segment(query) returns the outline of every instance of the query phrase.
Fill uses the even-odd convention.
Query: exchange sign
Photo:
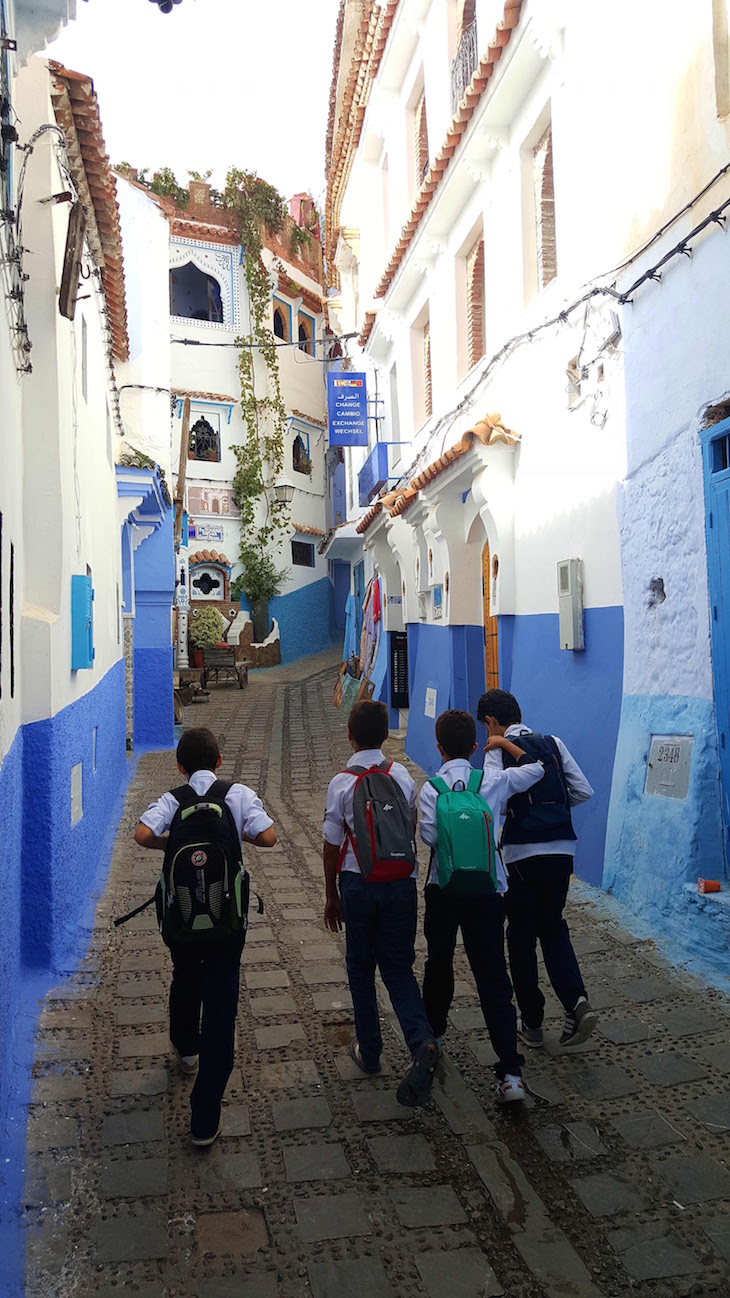
[[[366,377],[365,373],[341,372],[330,372],[327,377],[328,405],[329,445],[334,446],[351,447],[368,445],[367,420],[367,396]]]

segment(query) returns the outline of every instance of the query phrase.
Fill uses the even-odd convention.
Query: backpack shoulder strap
[[[475,768],[470,774],[467,786],[467,790],[472,793],[479,793],[480,791],[484,776],[484,772]]]
[[[199,800],[199,796],[189,783],[174,789],[170,790],[170,794],[178,802],[180,811],[192,805]]]
[[[224,802],[232,786],[232,782],[218,779],[216,779],[204,796],[219,801]]]
[[[452,791],[445,781],[440,776],[436,776],[429,779],[428,783],[435,788],[438,794],[450,793]]]

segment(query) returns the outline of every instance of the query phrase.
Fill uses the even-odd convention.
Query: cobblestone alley
[[[535,1095],[520,1115],[498,1111],[492,1095],[491,1051],[462,951],[446,1055],[430,1105],[413,1113],[395,1103],[395,1081],[407,1059],[395,1030],[386,1034],[384,1075],[372,1080],[354,1076],[346,1051],[352,1035],[342,940],[326,933],[322,921],[321,821],[326,782],[348,757],[343,719],[330,703],[334,672],[332,656],[253,677],[247,691],[213,686],[209,705],[188,708],[188,721],[216,729],[224,752],[223,778],[241,778],[260,791],[280,833],[276,850],[247,856],[252,876],[265,901],[265,916],[253,916],[244,958],[235,1068],[227,1095],[222,1139],[210,1153],[195,1153],[188,1144],[188,1088],[171,1061],[166,1026],[167,957],[150,911],[116,931],[110,920],[149,896],[160,862],[131,841],[136,820],[150,799],[179,780],[171,752],[143,756],[127,797],[107,887],[97,910],[93,943],[80,969],[48,995],[40,1021],[27,1155],[28,1298],[137,1296],[141,1298],[450,1298],[594,1298],[628,1294],[725,1298],[730,1290],[730,1007],[722,995],[668,966],[650,942],[635,940],[580,888],[569,915],[592,1001],[602,1012],[600,1032],[576,1054],[557,1055],[558,1004],[550,1001],[552,1047],[528,1061],[526,1077]]]

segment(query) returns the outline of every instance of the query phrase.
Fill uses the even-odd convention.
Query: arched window
[[[308,452],[308,449],[301,435],[297,435],[294,441],[292,449],[292,466],[294,471],[307,475],[311,473],[311,463]]]
[[[220,462],[220,435],[205,418],[201,417],[190,430],[190,458],[201,461],[214,462]]]
[[[535,200],[536,227],[537,280],[539,289],[546,287],[557,275],[554,181],[553,170],[553,145],[551,124],[549,125],[533,151],[533,176]]]
[[[481,233],[466,258],[467,294],[467,360],[469,370],[483,357],[485,349],[485,255],[483,237]]]
[[[309,317],[300,314],[298,318],[298,333],[299,349],[310,356],[314,354],[312,321]]]
[[[273,330],[276,337],[287,343],[291,341],[291,310],[289,306],[286,302],[274,298],[273,303]]]
[[[286,333],[283,312],[277,307],[274,312],[274,332],[277,337],[283,340],[286,338]]]
[[[199,269],[194,263],[189,262],[184,265],[170,270],[170,310],[172,315],[187,319],[205,321],[212,323],[224,323],[223,307],[220,286],[217,280]]]

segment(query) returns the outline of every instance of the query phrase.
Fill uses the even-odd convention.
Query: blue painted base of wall
[[[174,739],[173,651],[171,645],[153,648],[134,648],[133,659],[133,704],[134,712],[133,741],[135,749],[160,749],[173,747]]]
[[[93,690],[51,718],[21,728],[0,769],[0,921],[3,937],[0,954],[3,995],[0,1001],[0,1245],[2,1252],[2,1295],[22,1294],[23,1243],[19,1220],[24,1161],[24,1143],[33,1049],[40,1003],[61,972],[73,968],[86,945],[93,922],[93,907],[100,891],[99,866],[110,861],[114,830],[122,809],[118,794],[130,769],[125,756],[125,666],[120,659]],[[83,818],[71,826],[71,766],[82,763]],[[93,729],[96,733],[96,764],[93,760]]]
[[[623,701],[615,767],[603,886],[648,922],[657,936],[666,935],[692,956],[696,954],[730,974],[730,907],[696,895],[697,878],[728,879],[724,856],[715,714],[712,700],[684,697],[626,696]],[[644,788],[652,734],[694,735],[689,791],[685,801],[645,795]]]
[[[282,663],[286,664],[305,656],[317,653],[331,647],[339,638],[335,625],[333,588],[329,578],[325,577],[299,589],[272,599],[269,606],[271,617],[276,619],[279,625]]]
[[[575,868],[580,877],[599,886],[602,879],[606,827],[621,703],[623,664],[623,613],[620,607],[587,609],[584,620],[586,647],[580,654],[560,650],[557,614],[499,618],[500,685],[517,696],[526,724],[536,730],[559,734],[584,770],[597,795],[575,814],[579,839]],[[426,623],[408,625],[410,704],[406,753],[431,776],[441,761],[435,746],[433,719],[425,716],[426,689],[436,689],[436,715],[448,708],[463,708],[475,714],[478,699],[485,687],[484,644],[482,626],[443,627]],[[477,739],[487,738],[481,729]]]

